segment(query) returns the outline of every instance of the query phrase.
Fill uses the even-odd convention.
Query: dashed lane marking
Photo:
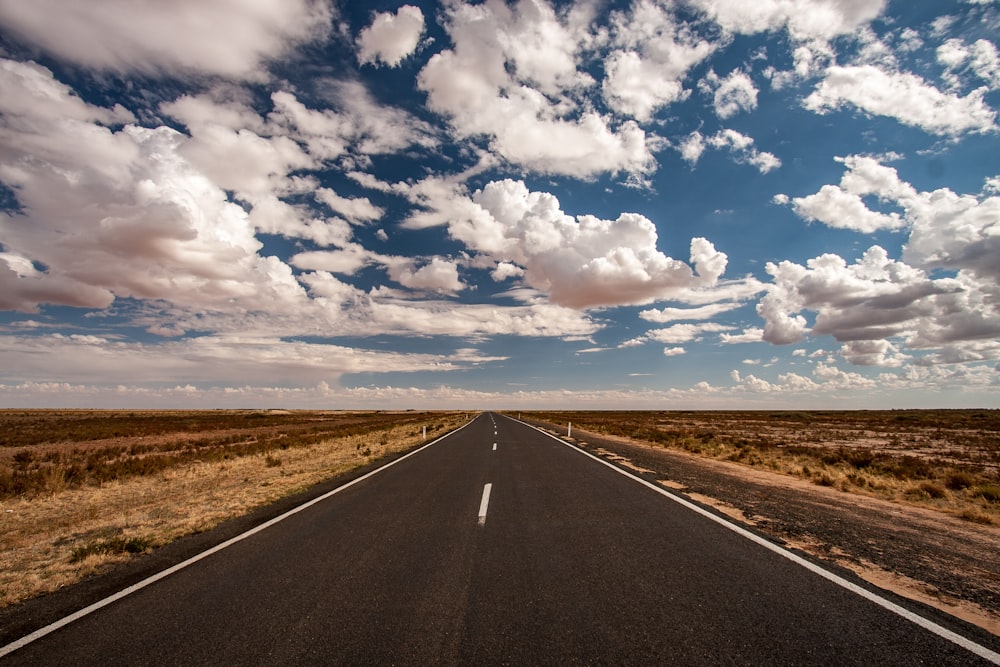
[[[485,525],[488,508],[492,486],[492,483],[485,484],[479,510],[478,519],[478,525],[483,526]]]

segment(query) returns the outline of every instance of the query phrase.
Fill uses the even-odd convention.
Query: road
[[[908,620],[562,443],[512,419],[487,412],[457,432],[284,519],[9,653],[1,664],[148,665],[485,664],[705,664],[971,665],[991,663],[989,649],[981,656]]]

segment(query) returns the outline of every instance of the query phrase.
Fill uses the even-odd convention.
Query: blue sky
[[[133,2],[92,0],[69,11],[58,0],[0,0],[0,407],[603,408],[822,408],[997,407],[1000,388],[1000,5],[989,1],[728,0],[422,3],[286,0]]]

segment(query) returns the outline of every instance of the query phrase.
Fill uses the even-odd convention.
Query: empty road
[[[997,644],[963,646],[865,598],[562,443],[512,419],[487,412],[457,432],[260,531],[6,654],[0,664],[146,665],[503,664],[977,665],[996,661]]]

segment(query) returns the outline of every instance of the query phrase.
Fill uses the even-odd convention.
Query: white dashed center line
[[[487,512],[492,485],[491,483],[487,483],[484,487],[483,493],[479,510],[478,521],[479,526],[485,526]]]

